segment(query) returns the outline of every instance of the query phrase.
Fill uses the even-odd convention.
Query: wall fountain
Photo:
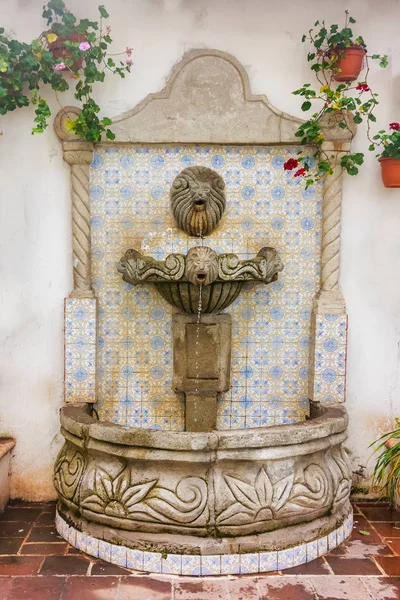
[[[190,575],[262,572],[287,568],[313,560],[340,544],[351,533],[350,468],[343,444],[347,436],[347,415],[343,405],[347,322],[344,301],[339,290],[341,172],[339,167],[328,183],[307,190],[283,171],[284,156],[295,153],[297,120],[273,109],[264,96],[251,95],[245,70],[233,57],[215,50],[190,51],[173,72],[163,93],[153,94],[114,122],[115,143],[94,147],[70,134],[64,125],[65,113],[59,115],[55,124],[72,177],[74,278],[75,289],[65,303],[66,405],[61,411],[61,431],[66,440],[55,465],[54,481],[59,497],[56,528],[76,548],[114,563],[139,570]],[[325,131],[326,150],[338,159],[349,149],[348,134],[333,125]]]

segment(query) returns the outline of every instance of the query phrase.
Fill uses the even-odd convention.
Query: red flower
[[[396,122],[394,122],[389,124],[389,129],[397,131],[400,129],[400,123]]]
[[[284,164],[284,170],[292,170],[297,167],[298,167],[298,160],[293,158],[289,158]]]
[[[299,170],[295,172],[294,177],[304,176],[306,173],[306,169],[304,168],[300,168]]]
[[[369,86],[365,83],[361,83],[356,86],[356,87],[357,90],[365,92],[371,91],[370,90]]]

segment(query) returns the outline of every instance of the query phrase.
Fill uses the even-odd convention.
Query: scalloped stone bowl
[[[232,304],[239,294],[246,281],[229,281],[227,282],[215,282],[209,285],[201,286],[186,282],[158,283],[154,284],[159,294],[171,305],[186,313],[193,314],[197,314],[200,304],[202,313],[218,313]],[[201,305],[200,303],[200,294],[201,295]]]
[[[218,556],[247,553],[277,553],[299,547],[317,548],[314,558],[328,551],[348,535],[343,528],[351,514],[350,501],[351,471],[343,444],[347,437],[347,413],[343,407],[324,409],[314,418],[301,424],[235,431],[216,431],[205,433],[134,430],[95,420],[87,407],[64,407],[61,411],[62,432],[66,440],[56,462],[54,481],[59,496],[58,521],[61,533],[66,537],[65,527],[72,527],[76,539],[95,540],[111,545],[114,553],[139,552],[170,555]]]

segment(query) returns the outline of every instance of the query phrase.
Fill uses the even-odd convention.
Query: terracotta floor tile
[[[7,506],[5,510],[0,516],[0,521],[17,521],[21,523],[33,523],[37,519],[39,515],[43,510],[39,508],[27,508],[11,507]]]
[[[400,511],[394,509],[389,507],[373,506],[375,507],[361,507],[360,509],[363,515],[367,517],[368,520],[373,521],[393,521],[400,520]]]
[[[366,587],[370,592],[374,600],[399,600],[400,596],[400,578],[387,578],[384,577],[380,578],[366,578],[362,581]]]
[[[368,578],[352,577],[316,576],[312,578],[312,584],[318,596],[317,596],[319,600],[374,600],[374,598],[363,584],[363,581]]]
[[[366,544],[382,544],[382,538],[375,529],[361,527],[353,529],[349,542],[350,541],[358,540]],[[361,534],[359,530],[369,532],[369,535]]]
[[[25,538],[0,538],[0,555],[12,555],[17,553],[24,539]]]
[[[0,600],[8,600],[6,599],[12,600],[12,595],[11,597],[10,592],[13,582],[14,578],[10,577],[2,577],[0,581]]]
[[[284,571],[284,575],[289,575],[293,574],[300,575],[304,575],[331,574],[331,570],[330,570],[328,565],[324,558],[318,558],[308,563],[306,563]]]
[[[43,561],[43,557],[39,556],[4,556],[0,558],[0,575],[33,575],[37,574]]]
[[[130,571],[119,566],[106,562],[107,561],[98,560],[92,565],[91,574],[94,575],[129,575]]]
[[[40,575],[86,575],[90,564],[88,560],[79,556],[47,556],[44,560],[43,565],[40,571]]]
[[[378,568],[370,558],[355,558],[343,556],[337,556],[327,555],[326,560],[336,575],[379,575],[381,574]],[[387,557],[380,557],[381,560]]]
[[[119,577],[71,577],[67,579],[62,596],[62,600],[116,600]],[[141,600],[145,600],[144,596]]]
[[[400,522],[388,522],[382,523],[374,522],[372,525],[381,537],[400,538]]]
[[[380,565],[384,572],[389,576],[400,576],[400,556],[382,556],[378,557],[375,557],[376,562]]]
[[[60,600],[65,583],[65,577],[15,577],[13,580],[12,587],[6,600]]]
[[[39,515],[39,516],[36,522],[37,525],[43,525],[54,526],[55,520],[55,514],[52,512],[44,512]]]
[[[5,537],[9,538],[10,537],[26,537],[31,527],[31,523],[24,523],[16,521],[0,521],[0,536],[1,538]]]
[[[367,518],[360,514],[358,515],[354,515],[354,525],[355,529],[370,529],[372,525],[371,524],[367,519]]]
[[[286,576],[285,575],[278,577],[260,578],[258,582],[259,586],[259,596],[260,600],[315,600],[315,594],[309,579],[305,576],[301,577]]]
[[[75,555],[80,554],[84,554],[81,551],[74,547],[73,546],[69,546],[68,549],[67,554],[71,555],[71,554]]]
[[[400,555],[400,538],[383,538],[384,543],[388,545],[392,550],[394,554]]]
[[[27,541],[30,542],[62,542],[63,540],[56,531],[55,527],[47,526],[36,526],[32,528],[32,529]]]
[[[27,543],[23,545],[20,551],[21,555],[40,555],[44,556],[51,555],[65,555],[68,545],[65,541],[65,543]]]
[[[252,578],[249,577],[245,578],[239,578],[228,581],[229,600],[259,600],[258,588],[257,579],[253,576]]]
[[[212,579],[214,580],[203,579],[196,581],[192,581],[179,579],[175,581],[174,590],[174,600],[226,600],[229,598],[228,593],[228,583],[227,579]],[[138,596],[134,600],[144,600]],[[122,600],[132,600],[128,596]]]
[[[170,600],[172,595],[172,584],[170,579],[163,580],[148,576],[131,576],[121,578],[118,587],[116,600]],[[203,596],[179,596],[175,590],[175,600],[188,600],[189,598],[195,600],[203,600]],[[219,596],[215,595],[204,596],[204,600],[219,600]],[[178,580],[176,580],[176,586]]]

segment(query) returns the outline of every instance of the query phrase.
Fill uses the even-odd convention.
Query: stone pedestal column
[[[347,150],[344,144],[326,142],[322,148],[334,160],[333,174],[325,178],[323,192],[322,238],[321,251],[321,289],[314,302],[311,324],[311,333],[309,375],[309,396],[310,400],[327,404],[345,401],[345,387],[347,340],[347,318],[344,298],[339,288],[341,229],[342,171],[340,164],[340,158]]]
[[[96,344],[97,322],[97,300],[91,285],[91,261],[89,171],[93,155],[94,144],[80,139],[68,131],[67,120],[76,118],[80,111],[74,107],[67,107],[59,112],[54,123],[55,132],[62,142],[63,158],[70,167],[71,175],[73,276],[74,289],[65,301],[65,402],[96,402]]]

